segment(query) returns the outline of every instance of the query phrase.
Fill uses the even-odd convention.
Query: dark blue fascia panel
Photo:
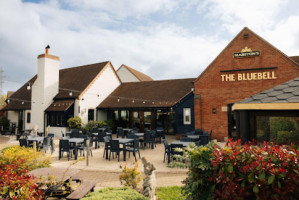
[[[175,111],[175,133],[183,134],[187,132],[193,131],[195,126],[194,113],[194,94],[192,93],[190,93],[178,103],[173,107]],[[191,108],[191,124],[189,125],[185,125],[183,122],[183,109],[186,108]]]

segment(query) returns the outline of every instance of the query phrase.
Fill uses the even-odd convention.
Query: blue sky
[[[37,73],[37,55],[44,53],[44,49],[47,44],[51,45],[50,53],[61,58],[61,68],[77,66],[110,60],[116,70],[122,63],[149,75],[156,80],[161,79],[186,78],[197,77],[239,32],[246,26],[258,34],[283,52],[290,56],[299,55],[299,21],[299,0],[242,0],[232,0],[228,1],[218,0],[113,0],[41,0],[37,1],[23,0],[0,0],[0,67],[6,73],[2,91],[15,90]]]

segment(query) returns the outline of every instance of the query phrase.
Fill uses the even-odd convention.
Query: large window
[[[191,124],[191,108],[184,108],[183,111],[183,120],[184,124]]]
[[[88,121],[93,121],[94,119],[94,109],[89,109],[88,112]]]
[[[257,141],[261,142],[266,141],[275,141],[279,143],[291,143],[291,142],[295,143],[299,141],[299,117],[284,117],[264,116],[257,116],[256,119],[256,137]]]
[[[66,126],[65,117],[64,112],[49,112],[47,116],[47,124],[51,126],[57,127]]]

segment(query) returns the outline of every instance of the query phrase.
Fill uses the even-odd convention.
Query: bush
[[[69,118],[67,121],[67,122],[69,126],[70,129],[75,129],[73,128],[81,129],[83,125],[81,118],[79,116],[75,116],[77,117]]]
[[[182,191],[182,187],[178,186],[173,186],[169,187],[161,187],[157,188],[156,193],[156,197],[157,195],[158,200],[183,200],[187,197],[182,196],[181,189]]]
[[[85,131],[89,131],[91,133],[92,132],[92,128],[97,127],[98,127],[98,122],[96,121],[89,121],[85,126],[85,128],[84,126]]]
[[[141,174],[139,170],[138,171],[139,162],[140,161],[136,162],[134,167],[132,168],[127,167],[127,165],[126,164],[122,172],[122,173],[119,178],[120,178],[120,182],[126,186],[131,187],[134,189],[136,188],[138,184],[141,180]]]
[[[5,130],[9,128],[10,124],[10,120],[8,118],[4,117],[2,117],[0,121],[0,124],[3,126],[3,130]]]
[[[281,144],[289,144],[293,143],[297,144],[299,141],[299,132],[295,131],[279,131],[278,130],[277,135],[276,143]]]
[[[101,128],[104,128],[102,127],[107,126],[107,123],[105,121],[98,121],[98,122],[97,126]]]
[[[124,187],[126,188],[106,188],[90,193],[84,198],[81,199],[84,200],[99,200],[97,199],[106,200],[148,200],[148,198],[139,193],[135,190],[131,189]]]
[[[16,164],[20,166],[24,169],[26,169],[30,171],[37,168],[49,167],[51,163],[50,158],[51,157],[46,157],[44,152],[38,152],[34,150],[32,149],[34,148],[29,148],[17,146],[13,146],[2,150],[2,153],[0,157],[0,165],[5,165]]]
[[[29,170],[23,167],[27,165],[23,165],[24,161],[23,159],[19,158],[18,160],[11,163],[7,165],[3,164],[0,164],[0,199],[8,199],[6,200],[15,199],[44,199],[43,194],[41,189],[39,189],[37,184],[36,183],[36,179],[30,175],[27,174],[28,171]]]
[[[246,144],[242,146],[240,141],[234,143],[230,140],[227,147],[222,149],[215,145],[207,148],[208,154],[200,152],[203,148],[188,149],[188,153],[191,157],[191,164],[185,184],[183,188],[184,194],[188,195],[187,199],[240,199],[296,199],[299,195],[299,191],[296,187],[299,183],[298,160],[299,152],[291,147],[275,145],[272,143],[267,143],[256,145],[250,144]],[[200,187],[206,187],[205,189]]]

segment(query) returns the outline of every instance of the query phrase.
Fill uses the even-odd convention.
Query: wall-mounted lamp
[[[216,114],[216,108],[213,108],[212,111],[213,114]]]
[[[21,103],[24,104],[24,102]]]
[[[117,99],[118,102],[120,102],[120,99]]]
[[[97,94],[97,97],[99,97],[99,94]]]
[[[134,103],[134,100],[132,100],[132,103]]]
[[[31,85],[28,81],[27,86],[27,90],[30,90],[31,89]]]
[[[7,99],[7,103],[9,104],[10,103],[10,99]]]
[[[85,98],[82,98],[82,102],[84,99]]]
[[[250,34],[247,33],[243,34],[244,39],[245,38],[248,38],[250,36],[248,35]]]
[[[69,96],[72,96],[73,95],[72,91],[70,91]]]

